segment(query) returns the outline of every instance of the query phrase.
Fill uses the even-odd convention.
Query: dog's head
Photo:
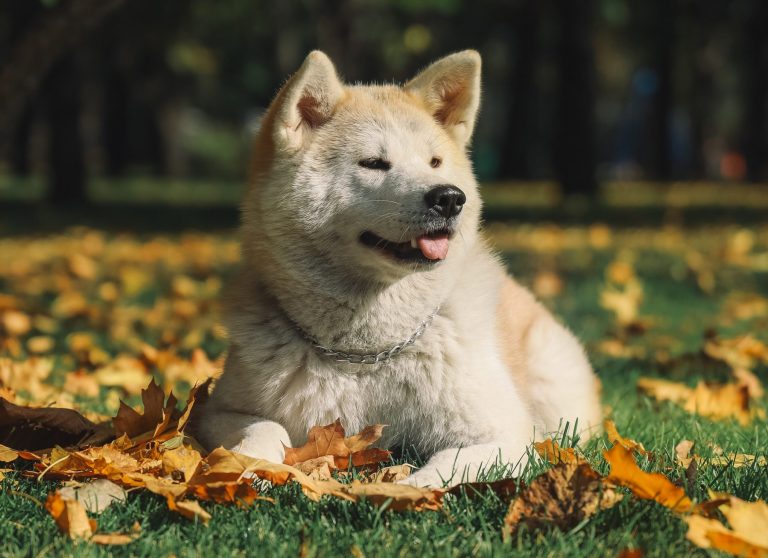
[[[313,261],[362,279],[390,283],[414,272],[429,271],[458,256],[475,239],[480,213],[480,201],[467,150],[479,107],[481,58],[476,51],[464,51],[439,60],[402,86],[347,86],[340,81],[328,56],[315,50],[282,88],[266,115],[256,143],[253,184],[245,205],[244,220],[247,242],[267,242],[276,261],[294,266],[298,261]]]

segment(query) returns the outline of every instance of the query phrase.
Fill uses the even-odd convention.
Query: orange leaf
[[[211,518],[210,514],[202,508],[198,502],[193,500],[176,500],[169,497],[167,501],[169,509],[178,513],[189,519],[196,519],[207,525],[207,524]]]
[[[547,460],[550,464],[567,463],[575,463],[581,460],[576,454],[574,448],[562,448],[550,438],[541,442],[535,442],[534,447],[541,458]]]
[[[634,495],[642,499],[653,500],[677,512],[687,512],[694,511],[696,507],[686,495],[683,489],[675,485],[666,477],[659,473],[646,473],[637,466],[631,451],[619,444],[615,444],[611,449],[604,452],[604,456],[611,468],[607,480],[630,489]]]
[[[626,449],[636,452],[643,455],[649,455],[649,452],[644,448],[643,444],[631,439],[625,438],[619,434],[614,421],[607,418],[604,422],[604,429],[609,441],[613,444],[620,444]]]
[[[316,426],[310,429],[307,438],[307,442],[302,446],[295,448],[286,447],[284,463],[288,465],[297,465],[306,461],[314,460],[326,456],[333,456],[336,468],[347,469],[351,462],[352,466],[358,467],[376,464],[389,459],[391,454],[386,450],[369,447],[381,437],[384,426],[379,424],[368,426],[358,434],[350,437],[345,437],[345,431],[338,418],[334,423],[324,426]]]

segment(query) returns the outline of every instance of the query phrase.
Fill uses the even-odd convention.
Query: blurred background
[[[272,96],[312,48],[326,50],[347,82],[403,81],[434,59],[458,49],[478,48],[484,59],[484,99],[472,153],[477,172],[489,189],[491,202],[557,204],[563,197],[625,201],[656,193],[663,183],[689,184],[686,196],[696,198],[716,189],[724,203],[760,204],[749,184],[767,180],[768,4],[765,0],[294,0],[276,2],[262,0],[0,0],[0,204],[158,203],[234,207],[242,192],[250,138]]]

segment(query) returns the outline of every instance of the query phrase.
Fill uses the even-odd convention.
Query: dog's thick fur
[[[387,423],[382,445],[411,447],[432,458],[406,482],[421,485],[440,485],[474,478],[482,468],[499,459],[514,463],[524,458],[532,437],[576,421],[582,431],[600,424],[598,384],[579,342],[525,289],[511,279],[479,233],[481,199],[466,152],[479,106],[481,59],[476,51],[464,51],[439,60],[403,86],[347,86],[340,81],[330,60],[321,52],[312,52],[295,75],[283,87],[267,112],[255,143],[250,187],[242,208],[243,270],[229,297],[228,325],[231,346],[226,365],[198,425],[198,436],[209,448],[220,445],[281,463],[285,445],[304,443],[308,428],[340,418],[350,433],[372,423]],[[370,231],[393,242],[403,242],[430,231],[424,193],[439,184],[456,185],[467,195],[462,212],[456,217],[447,257],[437,263],[404,263],[360,242],[361,232]],[[326,346],[353,353],[377,353],[403,341],[439,306],[439,312],[416,343],[390,360],[376,365],[343,363],[318,353],[306,339],[307,333]],[[362,168],[358,161],[377,157],[392,163],[389,170]]]

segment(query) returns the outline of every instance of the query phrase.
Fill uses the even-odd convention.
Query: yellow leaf
[[[721,506],[721,510],[730,525],[730,529],[715,519],[709,519],[694,515],[684,518],[688,526],[687,538],[701,548],[712,548],[724,551],[739,556],[761,558],[768,558],[768,505],[765,501],[747,502],[731,496],[726,504]]]
[[[85,507],[79,502],[73,499],[66,499],[62,498],[60,493],[57,491],[49,494],[45,504],[46,508],[53,518],[60,531],[66,534],[72,539],[87,539],[91,537],[96,528],[96,523],[88,518]]]
[[[704,416],[716,420],[735,419],[742,425],[748,424],[754,416],[763,416],[761,410],[754,410],[750,408],[749,392],[746,386],[734,384],[710,384],[700,381],[694,389],[682,384],[665,380],[646,378],[639,378],[637,386],[639,390],[660,401],[671,401],[683,407],[686,411]]]
[[[0,462],[12,462],[16,460],[19,456],[18,452],[10,448],[0,444]]]

